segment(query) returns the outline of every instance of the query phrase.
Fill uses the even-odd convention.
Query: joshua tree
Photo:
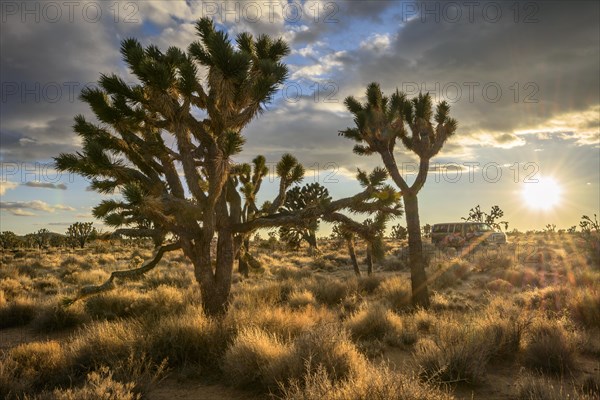
[[[345,229],[345,225],[340,224],[333,226],[332,233],[332,238],[345,242],[350,256],[354,272],[358,276],[362,275],[361,274],[356,254],[355,245],[355,233],[348,229]]]
[[[193,265],[196,280],[199,284],[204,311],[212,315],[222,314],[227,308],[234,262],[244,239],[258,229],[297,225],[306,219],[321,217],[333,223],[351,219],[337,211],[361,207],[363,202],[369,203],[379,192],[387,176],[384,171],[376,170],[362,182],[364,190],[354,196],[294,213],[280,213],[288,189],[302,178],[304,170],[294,157],[287,155],[276,165],[279,188],[276,198],[259,212],[245,218],[239,188],[241,171],[231,158],[240,153],[244,143],[243,128],[258,115],[286,77],[288,69],[280,60],[290,52],[286,43],[263,35],[256,38],[246,33],[239,34],[233,44],[226,33],[217,30],[210,19],[204,17],[195,24],[199,40],[191,44],[187,52],[171,46],[165,53],[153,45],[144,48],[135,38],[122,41],[121,51],[124,61],[139,83],[130,85],[116,75],[101,75],[98,88],[83,89],[80,99],[89,104],[101,125],[91,123],[82,116],[75,117],[74,131],[82,138],[83,150],[75,154],[61,154],[55,160],[58,170],[77,173],[89,178],[93,189],[107,194],[119,189],[124,195],[130,191],[137,193],[125,199],[135,219],[123,221],[125,226],[139,230],[138,217],[150,221],[154,229],[169,233],[172,240],[156,249],[154,257],[139,267],[129,270],[114,271],[103,285],[80,289],[79,297],[110,289],[115,279],[129,279],[139,277],[156,266],[165,252],[180,249]],[[199,77],[198,65],[202,68],[204,80]]]
[[[308,208],[329,203],[331,200],[328,190],[317,182],[300,187],[294,187],[286,192],[286,199],[281,211],[292,213]],[[302,241],[306,241],[309,246],[309,251],[314,252],[318,251],[316,232],[320,223],[318,219],[304,220],[304,224],[295,226],[281,227],[279,231],[279,235],[282,241],[286,242],[289,246],[296,249],[300,247]]]
[[[404,240],[408,237],[408,233],[407,229],[403,226],[399,224],[392,227],[391,236],[392,239],[403,240]]]
[[[371,83],[366,90],[367,101],[363,104],[352,96],[345,99],[345,105],[354,117],[355,127],[340,131],[339,134],[358,143],[354,148],[354,152],[359,155],[371,155],[377,152],[381,157],[387,171],[401,192],[403,198],[408,232],[409,256],[411,271],[412,301],[415,306],[429,307],[429,298],[422,245],[418,203],[418,193],[426,182],[430,161],[442,148],[447,139],[455,133],[458,123],[449,116],[449,105],[445,102],[438,103],[434,114],[430,94],[421,94],[411,100],[397,90],[390,97],[384,96],[378,83]],[[419,159],[418,175],[411,186],[401,175],[394,154],[397,139],[400,139],[405,147],[417,155]]]
[[[480,206],[479,205],[469,210],[469,213],[467,217],[460,218],[466,221],[479,222],[485,223],[489,225],[498,230],[501,230],[503,225],[505,230],[509,229],[508,228],[508,221],[499,221],[499,219],[503,217],[504,213],[500,207],[496,205],[492,206],[489,214],[481,210]]]
[[[37,232],[33,234],[33,239],[36,246],[40,249],[48,245],[48,242],[50,238],[50,232],[46,229],[44,228],[37,231]]]
[[[77,222],[69,226],[67,230],[67,236],[68,240],[72,247],[78,245],[83,249],[85,245],[90,238],[94,229],[92,226],[94,224],[91,222]]]
[[[11,249],[16,248],[19,242],[19,239],[15,233],[11,231],[4,231],[0,233],[0,244],[3,250],[4,249]]]

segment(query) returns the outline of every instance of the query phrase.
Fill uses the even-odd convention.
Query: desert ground
[[[6,250],[2,254],[0,270],[0,398],[14,399],[541,399],[597,399],[600,395],[600,269],[576,233],[530,233],[510,236],[507,246],[472,249],[437,249],[426,241],[429,257],[428,277],[432,303],[430,309],[413,309],[410,304],[410,273],[406,260],[406,242],[388,239],[386,257],[378,262],[372,275],[368,277],[364,263],[362,276],[355,277],[345,247],[332,240],[320,240],[318,253],[308,254],[307,249],[288,251],[278,241],[253,240],[251,250],[262,266],[252,268],[248,279],[235,274],[229,311],[219,319],[204,315],[192,268],[180,252],[168,253],[158,267],[139,280],[117,282],[113,290],[65,305],[81,286],[103,283],[113,270],[131,268],[152,255],[151,243],[96,240],[83,249]],[[364,262],[364,247],[357,245],[359,261]]]

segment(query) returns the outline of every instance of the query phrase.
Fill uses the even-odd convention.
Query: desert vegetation
[[[285,40],[242,33],[232,40],[207,17],[196,22],[197,40],[186,49],[144,46],[134,38],[122,41],[122,60],[138,83],[130,84],[115,74],[101,75],[97,88],[84,88],[80,99],[91,108],[96,121],[79,114],[73,124],[83,150],[56,156],[56,169],[81,175],[90,180],[92,189],[107,196],[92,213],[115,231],[99,234],[89,222],[72,224],[62,236],[44,229],[23,237],[2,231],[0,277],[0,397],[10,399],[260,398],[283,399],[386,399],[557,398],[592,399],[600,396],[600,303],[599,228],[597,218],[583,216],[579,228],[559,231],[551,223],[543,233],[510,233],[507,245],[434,246],[428,237],[432,226],[422,226],[418,197],[426,182],[431,160],[458,131],[458,122],[450,116],[450,106],[422,93],[412,98],[396,90],[387,95],[376,81],[367,85],[364,102],[350,96],[343,102],[355,123],[337,134],[356,142],[354,153],[363,156],[377,155],[384,166],[355,173],[361,192],[337,200],[319,183],[301,185],[306,171],[295,155],[284,153],[276,164],[277,191],[272,199],[258,205],[258,194],[269,171],[261,154],[248,163],[235,162],[245,143],[244,128],[261,113],[289,72],[282,60],[291,52]],[[498,205],[485,214],[477,205],[464,220],[508,227]],[[400,172],[397,159],[407,153],[418,159],[418,173],[410,185]],[[333,225],[331,237],[317,237],[322,221]],[[406,227],[393,221],[404,216]]]
[[[352,262],[335,239],[318,239],[319,253],[308,252],[309,242],[292,251],[284,241],[271,247],[268,240],[253,240],[253,253],[260,267],[250,267],[248,273],[233,272],[231,302],[226,312],[216,317],[205,311],[193,277],[195,269],[181,250],[170,252],[140,280],[120,280],[116,289],[64,305],[84,284],[102,284],[113,270],[128,269],[132,258],[149,256],[153,251],[154,241],[137,240],[134,246],[116,238],[111,244],[95,239],[83,249],[67,247],[43,250],[22,248],[3,251],[0,282],[0,306],[2,345],[0,368],[0,394],[3,398],[70,399],[166,398],[170,390],[179,390],[190,398],[206,393],[207,398],[236,397],[289,399],[312,398],[339,399],[446,399],[506,397],[524,399],[570,398],[591,399],[599,396],[600,322],[600,269],[586,253],[586,242],[581,233],[545,236],[541,233],[519,235],[503,248],[478,248],[470,255],[457,255],[453,248],[439,249],[424,241],[431,300],[430,309],[412,306],[409,268],[405,253],[407,244],[394,239],[383,239],[387,256],[375,265],[371,275],[356,276]],[[367,243],[357,238],[356,255],[361,270],[366,270]]]

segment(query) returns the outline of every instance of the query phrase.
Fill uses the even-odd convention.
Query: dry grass
[[[378,294],[386,301],[393,310],[402,310],[411,307],[411,293],[410,282],[399,277],[392,277],[381,282],[376,292]]]
[[[576,360],[577,338],[573,332],[569,332],[560,321],[539,318],[533,322],[529,330],[527,340],[524,349],[524,361],[526,365],[532,369],[548,373],[563,374],[569,372],[574,368]]]

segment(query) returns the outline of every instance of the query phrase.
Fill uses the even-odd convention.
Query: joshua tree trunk
[[[199,248],[195,248],[194,256],[190,257],[193,261],[195,277],[200,286],[202,305],[205,313],[212,316],[216,316],[224,314],[227,310],[228,306],[228,300],[231,287],[231,281],[234,262],[234,247],[233,234],[221,231],[218,235],[216,261],[214,270],[211,262],[210,247],[210,240],[206,240],[200,239]]]
[[[423,252],[420,228],[419,212],[418,207],[418,199],[416,195],[408,193],[403,194],[407,224],[409,248],[409,257],[411,272],[412,297],[413,305],[428,308],[429,306],[429,298],[427,286],[427,280],[425,272],[425,260],[423,256]]]
[[[366,258],[367,268],[368,266],[367,272],[369,276],[372,274],[373,269],[373,265],[372,248],[371,244],[368,244],[367,247],[367,253]]]
[[[249,265],[248,260],[249,256],[249,249],[250,241],[249,237],[245,237],[242,241],[242,246],[239,251],[238,264],[238,271],[242,276],[247,277],[249,276]]]
[[[314,231],[310,231],[306,239],[309,245],[310,250],[311,248],[314,252],[318,251],[318,247],[317,243],[316,234]]]
[[[354,271],[357,276],[361,275],[356,255],[353,239],[347,239],[347,245],[348,249],[351,259]]]

